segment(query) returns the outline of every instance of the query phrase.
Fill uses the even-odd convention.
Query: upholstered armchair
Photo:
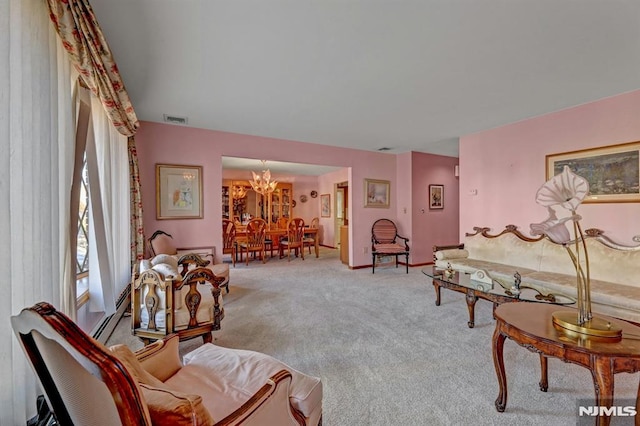
[[[376,260],[383,256],[395,256],[395,266],[398,267],[398,256],[405,255],[406,273],[408,273],[410,249],[408,243],[409,239],[398,234],[396,226],[394,222],[388,219],[380,219],[375,221],[372,227],[371,235],[372,246],[371,250],[372,256],[372,273],[375,273]]]
[[[65,425],[226,425],[317,425],[321,423],[322,407],[322,384],[319,378],[306,375],[267,355],[253,351],[229,349],[207,343],[187,354],[181,362],[178,350],[178,336],[171,335],[134,353],[127,346],[119,345],[107,348],[86,334],[66,316],[47,303],[40,303],[11,318],[12,327],[38,379],[58,424]]]
[[[201,335],[204,342],[212,342],[212,331],[220,330],[224,312],[220,287],[226,278],[216,276],[211,269],[207,268],[208,261],[204,261],[196,254],[192,253],[182,256],[177,262],[173,256],[162,254],[151,259],[142,261],[134,272],[131,301],[132,332],[147,344],[151,341],[159,339],[175,332],[183,341]]]

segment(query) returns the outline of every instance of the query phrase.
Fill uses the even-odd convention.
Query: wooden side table
[[[551,316],[553,312],[560,310],[576,310],[572,308],[538,303],[502,304],[495,309],[496,326],[493,336],[493,358],[500,389],[498,397],[494,403],[498,412],[505,411],[507,400],[507,383],[503,357],[504,340],[508,338],[531,351],[540,354],[541,368],[540,390],[547,392],[548,382],[547,357],[553,357],[582,366],[590,370],[593,378],[595,393],[595,404],[604,407],[612,407],[614,392],[614,374],[622,372],[632,373],[640,371],[640,328],[624,321],[606,317],[622,328],[623,335],[622,339],[606,341],[593,339],[586,340],[582,337],[570,336],[554,328]],[[596,425],[609,425],[611,417],[601,416],[596,418]],[[640,425],[640,414],[635,419],[635,425]],[[635,409],[638,410],[638,398]]]

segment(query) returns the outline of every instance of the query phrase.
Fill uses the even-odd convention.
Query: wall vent
[[[188,117],[183,117],[164,114],[163,116],[164,122],[175,124],[187,125],[188,121]]]

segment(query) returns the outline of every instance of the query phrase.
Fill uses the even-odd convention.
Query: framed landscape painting
[[[364,207],[369,207],[388,208],[390,204],[390,181],[385,180],[365,179],[365,202]]]
[[[157,219],[190,219],[203,217],[202,188],[202,166],[191,166],[160,164],[156,164],[156,215]]]
[[[628,143],[575,151],[546,155],[546,180],[560,173],[566,164],[573,172],[587,180],[589,184],[589,193],[583,202],[588,203],[628,202],[640,202],[640,142]]]

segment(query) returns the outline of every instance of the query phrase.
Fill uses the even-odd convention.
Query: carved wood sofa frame
[[[600,229],[592,228],[584,231],[584,239],[590,246],[589,253],[592,276],[591,294],[594,311],[602,310],[601,313],[634,322],[640,322],[640,284],[635,277],[640,276],[640,234],[631,239],[638,245],[628,245],[617,243],[604,234]],[[544,236],[532,238],[521,233],[515,225],[509,224],[500,233],[492,234],[489,227],[473,227],[474,232],[464,234],[469,238],[481,237],[492,240],[510,234],[523,243],[535,243],[531,246],[527,245],[525,250],[543,243],[544,253],[540,257],[538,269],[522,274],[522,282],[548,292],[568,291],[570,293],[560,293],[571,297],[576,287],[568,281],[569,272],[548,271],[549,261],[555,253],[561,253],[562,245],[553,242]],[[449,261],[456,270],[456,262],[466,272],[475,267],[470,263],[464,264],[464,258],[445,260],[450,253],[470,249],[464,243],[451,245],[433,245],[434,263],[439,267],[445,267]],[[567,254],[566,265],[563,261],[557,262],[565,269],[571,269],[572,263]],[[512,265],[513,272],[531,269],[520,265]],[[474,254],[470,252],[468,261],[474,260]],[[510,265],[498,264],[496,266],[503,269]],[[492,264],[491,260],[484,260],[485,263]],[[610,275],[607,269],[610,264],[611,270]],[[567,244],[574,244],[574,240]],[[486,270],[489,274],[493,271]]]

